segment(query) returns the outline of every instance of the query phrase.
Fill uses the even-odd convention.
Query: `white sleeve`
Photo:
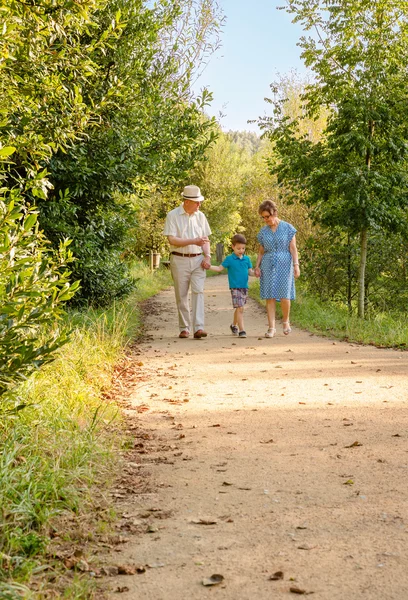
[[[177,228],[176,221],[171,213],[168,213],[165,221],[163,233],[166,236],[172,236],[177,237],[178,233]]]
[[[202,222],[201,224],[203,232],[202,233],[203,236],[208,236],[212,233],[209,225],[207,219],[203,213],[201,213],[202,218]]]

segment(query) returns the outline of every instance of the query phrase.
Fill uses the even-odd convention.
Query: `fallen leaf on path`
[[[306,590],[293,586],[288,590],[292,593],[302,595],[306,595],[314,593],[315,592],[307,592]]]
[[[145,573],[146,569],[144,566],[126,565],[118,565],[118,574],[123,575],[135,575],[137,571],[137,573]]]
[[[249,487],[248,487],[239,487],[236,489],[240,490],[249,491],[253,489]]]
[[[316,547],[317,546],[312,546],[308,544],[303,544],[299,546],[296,548],[303,550],[310,550]]]
[[[354,481],[351,479],[347,480],[347,481],[342,484],[344,485],[354,485]]]
[[[362,443],[358,442],[360,441],[356,441],[354,442],[350,445],[345,447],[346,448],[352,448],[362,446]]]
[[[393,434],[392,437],[401,437],[401,436],[398,432],[397,434]]]
[[[261,441],[259,442],[262,444],[266,444],[273,443],[274,441],[271,437],[269,440]]]
[[[304,405],[306,405],[306,402],[301,402],[300,400],[299,404]]]
[[[277,580],[281,580],[284,578],[284,574],[283,571],[278,571],[273,574],[269,576],[268,580],[277,581]]]
[[[212,525],[217,524],[217,520],[212,518],[195,518],[194,520],[193,518],[190,522],[194,524],[205,525]]]
[[[117,593],[122,593],[130,591],[128,590],[130,589],[126,586],[118,586],[115,591]]]
[[[219,424],[215,424],[208,426],[211,427],[220,427],[222,426],[218,423]]]
[[[223,582],[224,580],[224,576],[219,574],[213,574],[208,578],[204,578],[202,581],[202,585],[207,586],[212,586],[217,585]]]
[[[224,486],[232,486],[233,484],[233,483],[225,481],[221,484]]]

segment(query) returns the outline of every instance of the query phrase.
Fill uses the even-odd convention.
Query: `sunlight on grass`
[[[0,425],[0,579],[4,582],[0,588],[0,597],[30,597],[21,585],[29,585],[31,574],[47,550],[51,522],[65,510],[77,515],[92,509],[92,487],[100,483],[106,486],[113,479],[119,458],[115,452],[121,441],[110,426],[120,415],[115,403],[104,400],[101,394],[109,389],[113,370],[128,342],[136,336],[141,323],[140,303],[170,284],[169,270],[161,270],[152,274],[143,263],[134,266],[137,290],[121,302],[116,302],[107,310],[90,308],[86,310],[69,312],[66,321],[72,331],[70,343],[61,349],[55,361],[45,367],[21,387],[18,397],[29,406],[11,418],[4,418]],[[75,595],[63,597],[85,597],[75,590]],[[80,582],[73,587],[82,588]]]
[[[298,286],[297,293],[297,299],[291,305],[291,321],[294,325],[312,332],[325,336],[333,337],[349,341],[374,345],[380,347],[398,347],[403,349],[408,347],[408,322],[407,315],[379,313],[369,316],[363,320],[354,315],[350,316],[346,306],[327,302],[323,302],[304,293]],[[265,301],[261,300],[259,294],[259,281],[250,283],[250,296],[265,306]],[[280,317],[279,302],[277,312]]]

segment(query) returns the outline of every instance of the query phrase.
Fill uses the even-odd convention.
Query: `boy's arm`
[[[222,265],[216,266],[211,265],[209,268],[209,270],[215,271],[217,272],[221,272],[225,269],[224,268]]]
[[[251,276],[256,276],[255,274],[255,270],[253,268],[249,268],[248,270],[248,274]]]

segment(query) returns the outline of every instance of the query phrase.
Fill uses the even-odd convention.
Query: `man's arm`
[[[174,236],[169,235],[167,238],[170,244],[170,245],[178,247],[184,247],[190,245],[195,245],[199,246],[203,248],[205,255],[206,253],[210,254],[209,249],[209,242],[208,237],[204,236],[204,237],[191,238],[185,239]],[[208,246],[208,252],[204,249]]]

